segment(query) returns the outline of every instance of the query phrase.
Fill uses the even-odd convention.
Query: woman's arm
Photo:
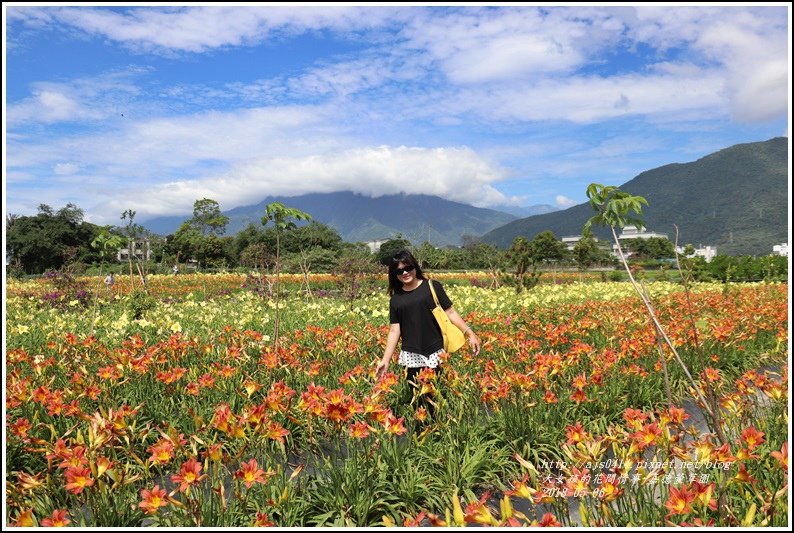
[[[465,322],[455,309],[452,306],[445,310],[445,311],[451,322],[466,335],[470,346],[474,355],[478,355],[480,351],[480,340],[471,328]]]
[[[376,369],[376,380],[380,380],[387,371],[401,334],[400,323],[392,323],[390,326],[385,349],[384,354]]]

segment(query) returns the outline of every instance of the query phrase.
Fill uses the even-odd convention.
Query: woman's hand
[[[475,356],[479,354],[481,346],[480,341],[477,335],[472,331],[474,330],[469,329],[467,337],[472,353]]]
[[[380,381],[387,371],[390,363],[390,358],[386,359],[382,359],[378,364],[376,368],[375,377],[376,377],[376,381]]]

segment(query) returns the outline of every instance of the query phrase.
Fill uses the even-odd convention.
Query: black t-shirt
[[[412,291],[405,291],[400,288],[396,289],[390,300],[390,323],[400,323],[402,346],[402,350],[423,355],[429,355],[443,348],[443,338],[439,327],[432,313],[435,303],[428,284],[429,280],[422,280],[421,284]],[[437,296],[442,309],[447,310],[453,305],[439,282],[432,281]]]

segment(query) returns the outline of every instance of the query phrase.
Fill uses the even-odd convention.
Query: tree
[[[192,258],[196,258],[199,254],[202,241],[202,234],[193,225],[190,221],[184,221],[174,234],[169,244],[171,249],[175,251],[177,257]]]
[[[337,251],[341,248],[342,239],[337,230],[325,224],[312,220],[309,225],[295,227],[283,234],[282,250],[293,253],[301,253],[317,247]]]
[[[646,290],[637,283],[627,262],[615,229],[616,227],[623,228],[629,223],[641,230],[645,227],[641,217],[643,205],[649,205],[644,197],[631,195],[615,187],[592,183],[586,191],[591,206],[597,213],[584,224],[583,232],[589,232],[592,224],[609,226],[621,261],[635,290],[643,302],[650,318],[656,328],[658,348],[665,380],[668,403],[672,404],[666,360],[662,346],[662,340],[667,344],[701,402],[721,442],[726,444],[727,440],[722,430],[720,408],[717,397],[707,380],[705,380],[712,402],[708,402],[703,396],[698,385],[692,377],[687,366],[682,360],[675,346],[660,323]]]
[[[622,245],[635,254],[637,258],[652,259],[663,259],[675,257],[675,248],[672,242],[668,239],[660,237],[652,237],[647,239],[638,238],[625,240]]]
[[[513,276],[510,281],[515,284],[516,292],[520,293],[525,288],[530,288],[537,284],[540,276],[537,272],[537,263],[534,259],[533,253],[534,253],[533,247],[526,237],[522,236],[517,236],[508,250],[507,255],[508,260],[515,268]],[[530,266],[533,266],[532,270],[527,278],[527,272]]]
[[[295,208],[289,208],[279,202],[275,202],[268,204],[265,208],[265,215],[260,222],[265,226],[272,221],[276,231],[276,259],[275,263],[276,277],[276,286],[274,338],[274,350],[277,354],[279,350],[279,331],[280,311],[279,304],[281,283],[280,285],[280,243],[282,233],[287,229],[291,229],[296,227],[295,223],[290,219],[299,220],[311,220],[311,215]]]
[[[530,245],[530,257],[532,262],[537,263],[543,263],[561,261],[565,256],[567,251],[564,244],[556,238],[553,232],[549,231],[543,231],[535,236]]]
[[[194,201],[193,218],[188,221],[203,237],[210,235],[220,236],[224,234],[229,218],[221,213],[219,205],[217,201],[206,198]]]
[[[9,260],[27,273],[42,273],[49,269],[61,269],[65,260],[68,255],[73,261],[92,262],[97,259],[96,252],[90,248],[90,243],[99,231],[99,226],[82,221],[82,211],[71,203],[56,213],[49,205],[40,204],[37,216],[8,215],[6,219],[6,252]]]
[[[599,259],[601,252],[591,232],[588,232],[584,235],[575,243],[573,250],[573,257],[579,269],[582,271],[586,270]]]
[[[399,252],[403,250],[409,250],[412,244],[399,233],[395,238],[386,241],[381,245],[376,257],[380,263],[388,266],[392,258]]]

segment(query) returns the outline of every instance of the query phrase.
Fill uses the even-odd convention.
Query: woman
[[[387,370],[397,346],[398,341],[403,338],[398,363],[406,368],[406,379],[415,387],[418,374],[426,368],[437,369],[443,353],[443,338],[439,327],[431,311],[436,305],[428,284],[432,283],[440,304],[454,325],[466,335],[474,356],[480,352],[480,341],[477,336],[454,309],[440,282],[427,280],[417,262],[410,252],[404,250],[397,253],[391,260],[389,265],[390,327],[384,354],[376,369],[376,379],[380,379]]]

